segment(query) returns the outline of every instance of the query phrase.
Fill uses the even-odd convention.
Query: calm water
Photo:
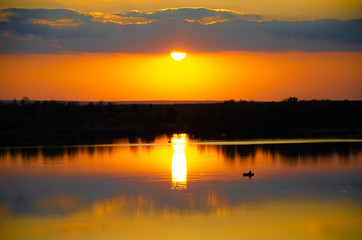
[[[147,140],[134,139],[116,141],[113,145],[19,148],[0,148],[0,239],[214,239],[240,239],[244,238],[263,239],[362,239],[362,142],[322,142],[313,140],[214,142],[199,142],[180,135],[169,143],[169,138],[165,136]],[[256,174],[250,179],[241,174],[250,170]]]

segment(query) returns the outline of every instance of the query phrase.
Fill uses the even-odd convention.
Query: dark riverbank
[[[99,102],[83,105],[72,102],[40,101],[31,102],[26,100],[0,104],[0,146],[51,144],[81,144],[108,143],[117,138],[128,137],[134,138],[138,137],[151,140],[159,134],[171,134],[175,132],[186,132],[198,138],[219,139],[281,138],[362,138],[362,101],[299,101],[293,97],[281,102],[265,102],[227,101],[223,103],[203,104],[184,104],[162,105],[141,104],[123,105]]]

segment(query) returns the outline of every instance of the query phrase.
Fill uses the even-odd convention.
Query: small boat
[[[243,173],[244,178],[245,177],[249,177],[251,179],[252,176],[254,176],[254,172],[253,174],[250,170],[248,173]]]

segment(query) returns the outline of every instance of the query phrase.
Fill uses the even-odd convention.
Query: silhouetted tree
[[[20,101],[0,102],[0,142],[7,142],[11,136],[16,140],[24,138],[25,132],[29,137],[40,138],[45,135],[71,137],[82,135],[86,137],[93,136],[128,136],[132,135],[149,136],[154,134],[171,133],[178,131],[186,131],[191,134],[231,138],[301,137],[361,137],[362,119],[362,101],[333,101],[323,100],[301,101],[293,97],[287,99],[280,102],[252,102],[228,100],[223,103],[213,104],[138,105],[119,105],[103,102],[84,104],[73,102],[41,101],[31,101],[25,97]]]

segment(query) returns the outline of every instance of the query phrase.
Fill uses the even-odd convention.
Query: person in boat
[[[248,173],[243,173],[243,176],[248,176],[250,178],[255,175],[254,174],[254,172],[253,174],[250,170]]]

